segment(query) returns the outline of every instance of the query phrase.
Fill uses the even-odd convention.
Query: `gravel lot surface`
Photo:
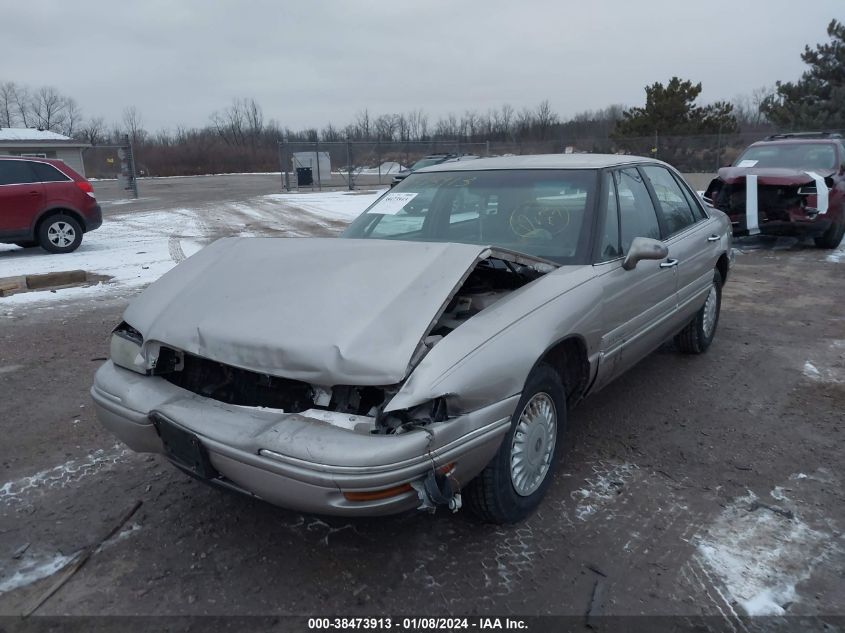
[[[53,575],[79,550],[98,541],[137,500],[144,504],[37,613],[42,614],[449,614],[653,614],[730,616],[736,614],[845,615],[845,471],[845,260],[790,239],[739,240],[736,264],[725,290],[719,332],[707,355],[684,357],[668,344],[570,414],[566,456],[539,512],[520,525],[505,528],[480,524],[468,513],[408,514],[380,520],[343,520],[302,515],[208,488],[182,474],[160,457],[129,453],[96,422],[88,392],[94,372],[107,354],[109,333],[136,289],[39,304],[0,306],[0,614],[19,614],[56,579]],[[236,205],[279,189],[273,176],[224,176],[143,183],[141,202],[125,202],[103,182],[96,185],[107,215],[183,208],[229,209],[209,218],[204,238],[245,231]],[[335,234],[345,222],[302,214],[291,204],[284,213],[251,220],[251,235]],[[15,254],[0,251],[0,274]]]

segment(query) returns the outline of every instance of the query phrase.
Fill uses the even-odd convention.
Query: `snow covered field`
[[[335,233],[373,202],[384,190],[370,192],[336,192],[264,195],[237,202],[144,211],[132,211],[134,201],[103,201],[104,209],[115,207],[112,214],[107,214],[101,228],[85,235],[81,246],[73,254],[51,255],[39,248],[23,249],[13,245],[0,245],[0,278],[79,269],[112,278],[94,286],[68,288],[51,291],[21,293],[0,299],[0,310],[23,305],[81,298],[92,298],[141,289],[216,238],[226,235],[251,236],[271,235],[288,236]]]

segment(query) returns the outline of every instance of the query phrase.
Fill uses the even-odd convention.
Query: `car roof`
[[[749,147],[765,145],[773,145],[777,144],[781,145],[796,144],[834,144],[842,143],[843,139],[835,137],[823,138],[804,138],[797,137],[793,138],[787,138],[765,139],[752,143]]]
[[[526,155],[489,158],[481,158],[474,160],[448,162],[420,169],[415,173],[445,171],[519,169],[599,169],[616,166],[648,163],[667,164],[654,159],[638,156],[607,154],[545,154],[543,155]]]

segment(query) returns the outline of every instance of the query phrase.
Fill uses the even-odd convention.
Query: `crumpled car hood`
[[[224,238],[210,245],[163,276],[140,295],[125,311],[124,320],[143,334],[146,343],[158,342],[196,355],[253,371],[326,385],[391,385],[405,379],[417,346],[458,285],[479,260],[489,254],[489,247],[460,244],[326,238]]]
[[[735,167],[723,167],[718,170],[718,178],[727,183],[732,184],[744,179],[747,175],[758,175],[758,184],[765,185],[799,185],[813,182],[807,172],[813,172],[823,177],[828,177],[834,174],[834,170],[805,170],[789,168]]]

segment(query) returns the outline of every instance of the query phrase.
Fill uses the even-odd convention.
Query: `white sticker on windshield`
[[[757,160],[746,159],[739,162],[736,166],[742,168],[748,168],[756,166],[758,162]]]
[[[396,215],[400,211],[414,198],[419,194],[417,193],[404,193],[395,192],[386,194],[377,201],[366,213],[371,214]]]

